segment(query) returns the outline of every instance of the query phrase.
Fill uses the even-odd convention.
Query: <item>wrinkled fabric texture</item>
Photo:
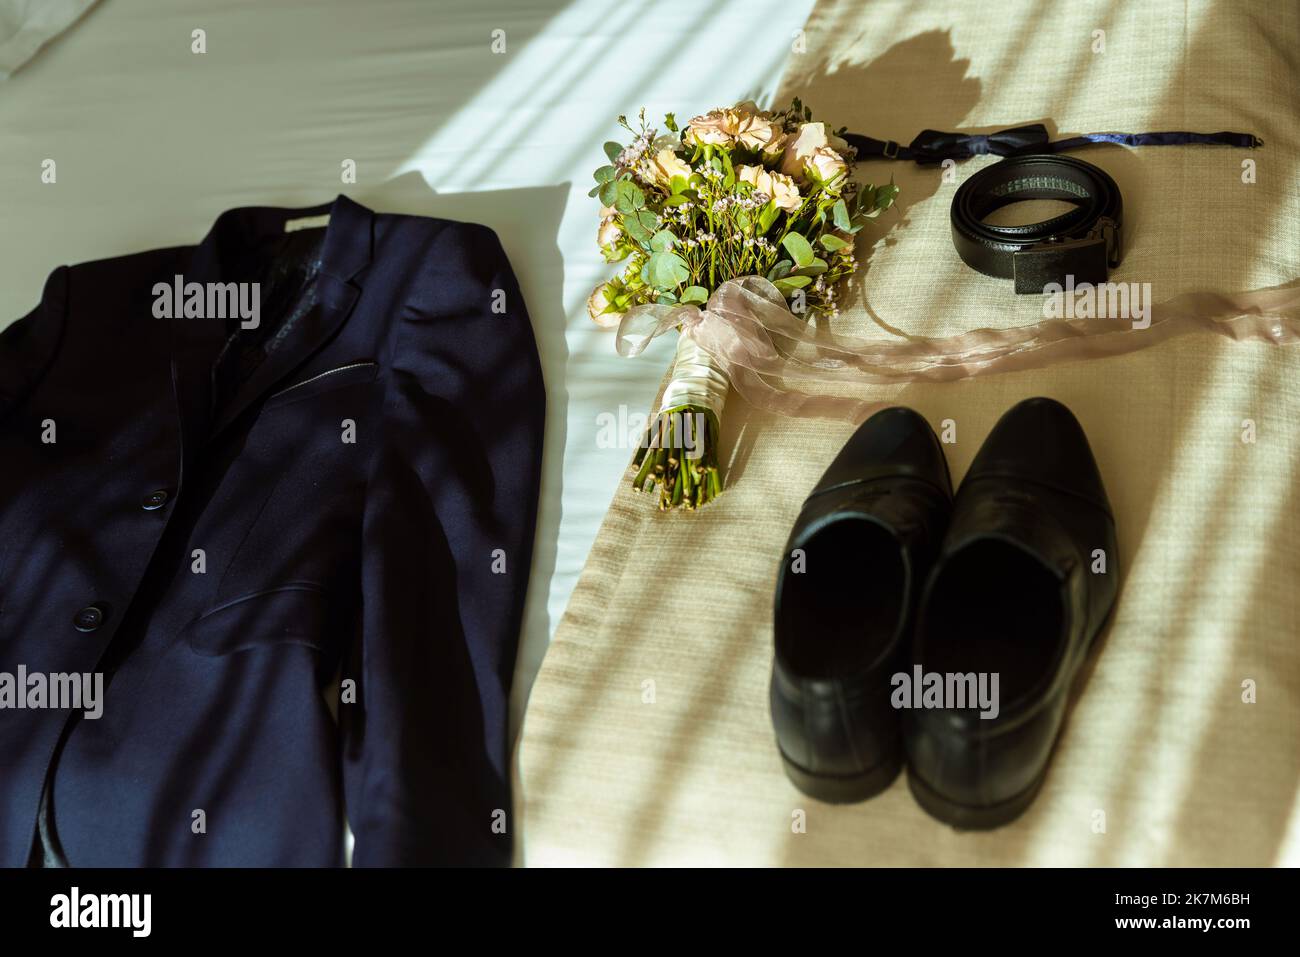
[[[22,866],[32,846],[43,784],[53,816],[53,841],[71,866],[342,865],[345,815],[355,836],[354,865],[501,864],[510,860],[510,833],[497,823],[510,806],[506,761],[507,701],[530,562],[545,399],[529,318],[501,246],[486,227],[410,216],[379,215],[341,196],[331,205],[304,210],[245,208],[224,213],[203,243],[60,268],[50,277],[40,306],[0,335],[0,672],[105,673],[105,697],[99,719],[53,709],[0,711],[0,866]],[[155,319],[155,286],[178,275],[198,283],[265,281],[260,329],[207,318]],[[330,224],[312,235],[285,232],[286,220],[326,214]],[[92,604],[103,611],[102,626],[78,631],[73,617]],[[41,440],[51,422],[58,440]]]
[[[95,4],[96,0],[0,0],[0,80],[5,80],[35,55],[42,46],[67,29]]]

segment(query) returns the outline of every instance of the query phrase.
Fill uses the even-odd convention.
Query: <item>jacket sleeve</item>
[[[419,260],[427,264],[397,324],[380,439],[368,476],[362,542],[362,606],[356,706],[343,712],[344,784],[354,840],[353,865],[507,865],[514,831],[509,789],[507,724],[509,693],[530,566],[540,478],[545,398],[540,366],[528,313],[504,253],[493,231],[476,225],[449,224],[431,241]]]
[[[60,267],[49,276],[44,288],[41,303],[30,313],[0,331],[0,419],[17,406],[39,383],[57,353],[62,337],[66,308],[66,267]]]

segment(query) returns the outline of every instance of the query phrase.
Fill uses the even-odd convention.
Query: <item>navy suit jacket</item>
[[[354,865],[507,864],[512,832],[507,763],[507,704],[530,562],[540,474],[545,394],[529,317],[500,243],[486,227],[411,216],[376,214],[343,196],[314,209],[241,208],[222,214],[203,243],[58,268],[34,311],[0,333],[0,674],[105,674],[101,718],[67,710],[8,707],[0,710],[0,866],[23,866],[31,850],[43,789],[58,845],[71,866],[200,865],[336,865],[344,862],[344,815],[355,834]],[[261,327],[237,334],[237,318],[156,318],[160,285],[263,281]],[[286,233],[286,221],[325,214],[328,226]]]

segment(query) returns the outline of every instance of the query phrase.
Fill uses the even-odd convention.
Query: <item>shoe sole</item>
[[[792,761],[782,751],[781,756],[786,775],[799,791],[824,803],[845,804],[864,801],[886,790],[895,780],[903,769],[904,756],[901,746],[896,753],[862,774],[849,776],[835,776],[814,774]]]
[[[929,815],[958,830],[992,830],[1010,823],[1021,815],[1033,802],[1040,790],[1048,769],[1046,763],[1029,787],[1011,798],[998,804],[975,806],[960,804],[939,794],[910,769],[907,776],[909,789],[917,802]]]

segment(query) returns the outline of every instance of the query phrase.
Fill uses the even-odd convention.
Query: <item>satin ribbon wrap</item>
[[[730,385],[729,380],[718,361],[691,337],[683,335],[678,340],[671,379],[665,388],[658,412],[662,413],[688,405],[708,409],[720,418]]]
[[[860,421],[889,404],[840,394],[806,393],[788,385],[793,380],[842,387],[926,381],[949,381],[978,375],[1039,367],[1057,362],[1111,356],[1142,349],[1192,331],[1210,331],[1238,341],[1255,341],[1288,346],[1300,343],[1300,285],[1230,294],[1188,293],[1150,306],[1150,326],[1134,329],[1127,318],[1049,319],[1023,326],[1001,329],[984,328],[948,337],[863,338],[836,336],[793,315],[777,287],[762,277],[748,276],[723,282],[703,306],[641,305],[625,312],[618,327],[617,349],[624,356],[638,355],[653,338],[675,327],[709,357],[740,395],[753,406],[786,415],[820,417]]]

